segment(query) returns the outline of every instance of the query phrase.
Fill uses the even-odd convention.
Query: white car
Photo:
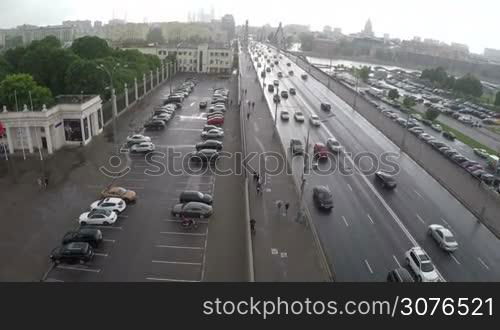
[[[151,140],[151,138],[150,137],[139,134],[134,134],[136,135],[129,136],[127,137],[127,141],[130,142],[138,143],[145,142],[150,142]]]
[[[431,259],[423,249],[419,247],[413,247],[405,253],[405,258],[407,263],[417,277],[418,282],[436,282],[440,281],[440,277],[436,270],[435,266],[433,264]]]
[[[283,110],[280,112],[280,116],[282,120],[289,120],[289,112],[287,110]]]
[[[90,206],[91,210],[97,209],[101,209],[113,211],[117,213],[121,213],[122,212],[126,209],[126,205],[125,201],[120,198],[109,197],[93,202]]]
[[[149,142],[141,142],[143,143],[135,144],[131,147],[131,151],[134,152],[150,152],[155,150],[155,146],[153,143]]]
[[[320,120],[318,116],[316,115],[312,115],[310,118],[310,124],[316,127],[319,127],[321,123],[320,124]]]
[[[214,129],[208,131],[204,131],[201,133],[201,137],[204,139],[214,139],[223,138],[224,136],[224,132],[220,130]]]
[[[473,150],[475,154],[482,158],[486,158],[490,155],[489,154],[485,149],[475,148]]]
[[[431,128],[436,131],[439,132],[443,131],[442,130],[442,129],[441,125],[437,124],[433,124],[432,126],[431,124]]]
[[[80,215],[79,220],[80,225],[88,225],[86,224],[95,225],[107,225],[115,223],[117,219],[117,214],[113,211],[102,209],[96,209],[86,212]]]
[[[163,120],[165,122],[169,121],[171,118],[171,116],[170,115],[166,113],[161,113],[163,114],[159,114],[155,116],[154,115],[152,119],[155,120]]]
[[[304,122],[305,118],[302,112],[298,111],[294,113],[294,119],[298,122]]]
[[[431,236],[438,244],[440,248],[448,252],[455,252],[458,248],[458,244],[452,232],[448,229],[441,225],[437,224],[433,224],[428,227],[428,231]]]
[[[219,110],[224,112],[226,111],[226,107],[224,105],[220,104],[216,104],[214,107],[214,110],[217,110],[215,111]]]
[[[338,153],[342,151],[342,147],[338,141],[334,138],[328,138],[326,142],[327,147],[333,152]]]

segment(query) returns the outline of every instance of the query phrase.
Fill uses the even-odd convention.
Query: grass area
[[[484,149],[490,154],[496,155],[498,152],[488,147],[473,139],[459,131],[444,124],[438,121],[435,122],[437,122],[442,126],[443,130],[445,130],[451,132],[455,135],[458,140],[472,148],[477,148]]]
[[[489,127],[484,127],[494,133],[499,134],[500,136],[500,126],[487,126]]]

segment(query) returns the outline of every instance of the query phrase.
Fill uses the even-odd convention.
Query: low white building
[[[154,47],[134,48],[145,54],[149,54],[156,55],[163,60],[169,55],[176,55],[178,62],[178,71],[183,72],[212,73],[231,73],[233,65],[233,50],[228,44],[218,43],[206,43],[198,44],[178,43],[180,44],[160,45]]]
[[[64,95],[56,98],[58,104],[49,109],[45,107],[40,111],[29,111],[25,104],[23,111],[13,111],[4,107],[0,115],[0,121],[5,129],[4,139],[10,153],[14,153],[15,150],[28,150],[31,154],[36,149],[44,150],[50,154],[66,145],[87,145],[93,137],[99,134],[103,131],[102,101],[100,96],[90,95]]]

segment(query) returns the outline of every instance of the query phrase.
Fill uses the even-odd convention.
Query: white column
[[[80,120],[81,124],[81,134],[82,142],[85,146],[85,140],[86,142],[84,127],[83,120],[85,119],[81,118]]]
[[[9,126],[5,125],[6,134],[7,136],[7,140],[9,151],[12,155],[14,153],[13,142],[12,140],[11,129]]]
[[[33,153],[33,145],[31,135],[30,128],[28,127],[25,128],[27,136],[28,148],[30,153]]]
[[[145,95],[147,91],[146,80],[146,76],[147,75],[143,74],[143,80],[144,90],[143,95]]]
[[[102,105],[99,109],[99,111],[98,111],[100,114],[101,123],[103,124],[103,127],[100,128],[100,130],[103,130],[104,128],[104,123],[103,116]],[[99,128],[99,123],[97,127]],[[99,114],[98,115],[99,117]]]
[[[134,78],[134,82],[135,94],[135,101],[137,101],[139,97],[138,96],[138,87],[137,80],[138,79]]]
[[[127,109],[129,106],[129,99],[128,90],[127,83],[124,84],[125,98],[125,105]]]
[[[165,79],[165,67],[163,63],[162,62],[161,69],[161,80],[164,81]]]
[[[153,71],[151,69],[150,71],[150,80],[151,90],[153,89],[154,85],[153,75]]]
[[[45,134],[47,145],[47,149],[49,154],[51,154],[53,153],[52,136],[51,132],[50,127],[51,126],[47,125],[45,127]]]
[[[158,66],[156,70],[157,81],[157,85],[161,84],[160,83],[160,72]]]

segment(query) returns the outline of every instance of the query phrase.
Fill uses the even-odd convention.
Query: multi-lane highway
[[[476,220],[473,215],[426,172],[406,155],[394,157],[400,172],[396,175],[398,186],[394,191],[386,191],[374,182],[373,175],[365,175],[358,171],[351,175],[344,175],[337,171],[329,175],[307,174],[304,199],[320,237],[321,241],[337,281],[384,281],[389,270],[405,264],[404,254],[411,246],[421,246],[430,256],[444,279],[448,281],[496,281],[500,279],[500,258],[497,252],[500,247],[500,241]],[[370,152],[380,157],[385,152],[399,153],[398,148],[388,139],[325,86],[311,77],[305,81],[299,76],[304,72],[292,62],[290,68],[285,64],[292,61],[284,57],[265,79],[266,84],[279,79],[280,91],[292,87],[296,88],[297,94],[281,100],[278,110],[278,116],[281,109],[289,110],[291,117],[289,122],[278,119],[278,128],[283,144],[287,147],[291,138],[299,138],[304,141],[310,124],[308,118],[315,113],[322,119],[329,115],[320,109],[320,102],[331,103],[334,117],[329,118],[318,127],[310,130],[310,152],[315,142],[325,143],[328,137],[335,136],[344,147],[346,152],[354,156],[347,157],[347,167],[367,169],[370,165],[370,160],[365,158],[354,162],[356,153]],[[455,235],[460,245],[459,250],[451,254],[442,251],[426,232],[429,224],[440,224],[449,228]],[[312,202],[312,188],[319,184],[328,185],[333,193],[335,207],[331,215],[318,212]],[[302,173],[302,157],[295,157],[293,161],[294,175],[298,182]],[[303,123],[294,122],[293,113],[300,110],[305,114],[307,120]],[[273,94],[266,91],[266,97],[274,116]],[[257,68],[261,85],[265,82],[259,76],[266,63],[261,56],[262,68]],[[277,71],[283,72],[284,78],[277,78]],[[320,162],[319,169],[330,166]],[[294,75],[288,76],[288,70],[294,70]]]

